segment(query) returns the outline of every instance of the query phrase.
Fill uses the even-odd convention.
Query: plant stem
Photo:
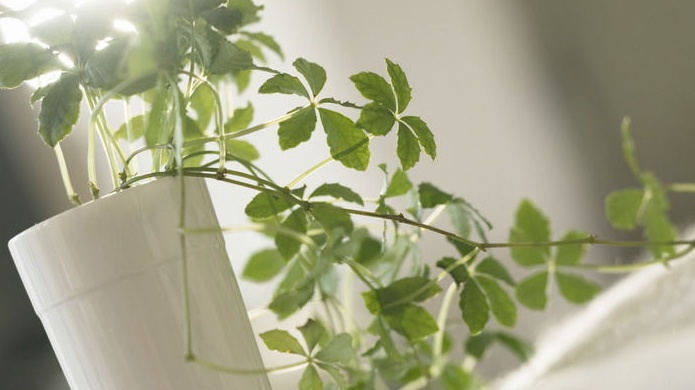
[[[58,163],[61,176],[67,195],[71,202],[79,206],[81,203],[79,196],[75,191],[73,187],[69,172],[62,149],[59,142],[54,147]]]
[[[288,184],[285,186],[288,188],[294,188],[312,174],[335,160],[333,157],[329,157],[313,166],[309,169],[298,176],[294,179]]]
[[[308,359],[298,362],[276,367],[260,369],[243,369],[228,367],[199,358],[195,355],[191,355],[188,359],[202,366],[218,371],[232,374],[247,375],[253,375],[274,373],[287,372],[295,370],[304,367],[309,363]]]

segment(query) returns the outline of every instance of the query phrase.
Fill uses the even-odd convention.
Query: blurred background
[[[663,181],[693,182],[695,155],[691,149],[695,136],[695,87],[694,2],[673,0],[658,2],[618,0],[609,1],[527,0],[512,2],[482,0],[439,0],[424,5],[420,2],[354,0],[350,2],[330,2],[323,0],[258,1],[266,5],[265,20],[258,28],[272,34],[283,46],[287,59],[284,70],[295,57],[304,57],[329,69],[329,91],[344,99],[359,100],[346,77],[364,69],[384,73],[384,56],[402,65],[415,91],[410,112],[425,119],[438,137],[438,159],[434,162],[424,161],[411,172],[413,181],[429,181],[470,201],[496,225],[492,239],[505,239],[518,201],[526,196],[541,206],[558,232],[575,227],[603,236],[618,237],[603,220],[603,199],[609,191],[635,184],[621,158],[619,126],[624,115],[631,116],[641,166],[653,170]],[[28,91],[0,91],[0,208],[2,242],[37,222],[71,207],[65,198],[52,150],[44,147],[36,133],[36,114],[27,103]],[[31,307],[4,243],[0,250],[0,389],[59,390],[67,387],[40,324]],[[292,155],[291,164],[273,158],[272,133],[257,141],[269,143],[263,163],[268,169],[285,169],[288,178],[316,160],[304,149]],[[577,309],[554,304],[548,318],[525,312],[518,330],[532,339],[555,318]],[[76,184],[81,182],[84,150],[78,135],[65,142]],[[692,197],[673,197],[672,219],[682,226],[691,222],[695,209]],[[336,175],[360,188],[378,192],[380,176],[364,181],[335,166],[321,175]],[[272,101],[262,108],[256,104],[259,120],[293,108]],[[610,251],[594,251],[595,261],[624,262],[629,254]],[[375,145],[373,163],[395,161],[385,143]],[[503,355],[498,365],[484,369],[488,375],[497,375],[515,364]],[[246,300],[251,308],[267,301],[268,295],[256,294]],[[436,260],[443,249],[433,242],[425,255]],[[237,271],[245,257],[233,257]],[[230,207],[220,200],[219,208]],[[86,186],[80,189],[86,199]]]

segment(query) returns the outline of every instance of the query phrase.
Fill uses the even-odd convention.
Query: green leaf
[[[406,75],[402,69],[398,64],[394,63],[388,59],[386,59],[387,71],[389,75],[396,95],[398,106],[398,114],[402,113],[407,107],[412,98],[412,90],[407,79]]]
[[[515,326],[517,318],[517,311],[514,302],[506,291],[493,279],[480,275],[474,279],[482,288],[486,294],[491,311],[499,323],[504,326],[511,327]]]
[[[453,364],[447,364],[444,368],[441,378],[442,382],[444,386],[444,390],[466,390],[471,388],[472,383],[471,374],[470,374],[457,365]]]
[[[60,65],[56,58],[51,51],[39,45],[31,43],[13,43],[0,45],[0,88],[14,88],[18,86],[23,82],[33,79],[47,72],[60,69]]]
[[[190,101],[191,108],[195,111],[198,121],[203,128],[205,128],[210,124],[216,103],[214,92],[211,89],[207,84],[202,84],[197,88],[196,88],[191,96]]]
[[[433,133],[431,131],[425,122],[421,118],[412,116],[401,117],[401,121],[405,122],[408,126],[417,136],[419,142],[426,154],[433,159],[436,158],[436,145]]]
[[[492,277],[496,279],[504,282],[510,286],[514,286],[516,284],[514,280],[508,270],[496,259],[492,257],[486,257],[476,266],[475,271],[478,274],[484,274]]]
[[[466,283],[460,295],[459,305],[462,315],[464,321],[467,325],[472,336],[482,332],[489,320],[490,307],[489,306],[486,298],[478,284],[471,280]]]
[[[305,324],[297,328],[302,334],[307,346],[310,353],[314,349],[316,345],[320,343],[327,337],[327,333],[325,328],[318,322],[312,319],[308,319]]]
[[[338,230],[345,234],[353,231],[353,224],[350,215],[342,209],[327,203],[318,202],[311,204],[311,213],[327,232],[331,233]]]
[[[316,362],[316,366],[329,374],[334,381],[335,387],[331,387],[331,389],[347,389],[348,387],[346,380],[344,376],[341,372],[335,365],[322,363],[320,362]],[[351,387],[350,389],[356,390]]]
[[[201,16],[211,25],[218,30],[226,34],[233,34],[241,25],[243,16],[240,11],[224,7],[217,7],[219,8],[214,8],[201,13]]]
[[[556,272],[556,279],[560,292],[568,301],[579,304],[584,303],[590,300],[600,292],[600,288],[597,284],[593,283],[578,275],[561,272]]]
[[[318,187],[308,198],[312,198],[322,196],[329,196],[338,199],[342,199],[348,202],[356,203],[360,205],[364,205],[364,201],[362,200],[361,196],[349,188],[337,183],[327,183]]]
[[[638,222],[641,208],[644,201],[644,191],[639,189],[628,189],[613,192],[608,195],[605,202],[606,218],[614,228],[622,230],[631,230],[635,228]]]
[[[284,330],[274,329],[260,334],[261,339],[262,339],[267,347],[271,350],[303,356],[307,356],[306,352],[297,339],[288,332]]]
[[[226,144],[227,152],[235,157],[240,160],[247,161],[254,161],[260,158],[260,154],[254,145],[247,141],[243,140],[231,139],[227,139]]]
[[[411,341],[417,341],[434,333],[438,330],[437,323],[427,310],[419,306],[409,304],[407,305],[400,305],[389,310],[385,313],[384,318],[391,328],[398,333],[404,336]]]
[[[275,237],[275,243],[278,250],[287,261],[297,254],[301,248],[302,242],[292,236],[278,232]],[[306,234],[308,226],[305,210],[298,208],[291,213],[282,223],[282,228],[287,230],[294,231],[300,234]]]
[[[314,96],[319,95],[325,84],[327,78],[325,69],[317,64],[308,61],[302,58],[299,58],[293,62],[293,66],[303,75],[309,85]]]
[[[298,386],[298,390],[323,390],[323,382],[318,374],[317,369],[311,364],[306,367],[299,381]]]
[[[271,36],[264,33],[258,32],[245,32],[245,31],[241,33],[250,39],[259,43],[266,47],[276,54],[281,58],[279,59],[284,59],[284,55],[282,50],[280,46],[275,39]]]
[[[548,220],[536,206],[528,200],[523,200],[520,204],[515,215],[515,223],[510,232],[509,239],[510,243],[540,243],[550,241],[551,234]],[[538,247],[515,247],[511,248],[511,254],[513,258],[518,264],[526,267],[545,263],[550,253],[549,247],[545,246]]]
[[[246,215],[254,219],[265,219],[276,215],[290,208],[293,204],[287,200],[266,192],[262,192],[257,194],[246,207],[245,210]]]
[[[54,147],[71,132],[79,117],[80,107],[80,103],[82,99],[82,92],[79,85],[79,81],[78,76],[64,73],[58,81],[53,84],[42,100],[41,109],[39,116],[39,132],[45,143],[52,147]]]
[[[147,120],[147,126],[145,129],[145,136],[146,146],[151,147],[168,142],[172,129],[169,122],[173,109],[169,94],[161,88],[152,92],[154,96],[152,103],[151,103]]]
[[[297,288],[283,292],[274,297],[268,307],[272,311],[281,319],[287,318],[289,316],[305,306],[310,301],[314,294],[314,283],[305,283]]]
[[[483,332],[479,334],[470,337],[466,340],[465,347],[465,353],[474,357],[478,360],[481,360],[489,348],[496,340],[496,336],[495,332]]]
[[[352,343],[352,337],[346,333],[341,333],[336,336],[313,357],[316,359],[328,363],[338,363],[347,364],[354,358],[354,353]]]
[[[358,126],[364,129],[371,134],[379,136],[388,134],[393,128],[396,119],[393,113],[387,108],[377,103],[368,103],[361,111],[360,116],[357,122]]]
[[[393,307],[414,302],[422,302],[431,298],[441,292],[441,288],[435,283],[428,278],[420,276],[415,276],[411,277],[406,277],[395,281],[386,287],[377,289],[378,302],[383,310],[387,310]]]
[[[144,136],[145,130],[144,115],[139,115],[134,117],[129,120],[130,132],[130,138],[128,132],[128,123],[123,123],[114,134],[115,137],[119,139],[134,141]]]
[[[517,356],[520,361],[525,362],[530,358],[533,352],[533,346],[527,342],[518,338],[511,334],[504,332],[496,332],[495,335],[497,341],[508,349]]]
[[[286,264],[285,260],[276,249],[265,249],[255,253],[250,257],[243,270],[242,275],[245,279],[257,282],[262,282],[267,281],[279,274]]]
[[[397,155],[403,169],[407,170],[413,167],[419,160],[421,150],[417,138],[407,126],[402,123],[399,123],[397,145]]]
[[[527,307],[534,310],[544,310],[546,306],[548,298],[547,296],[548,274],[547,270],[532,275],[519,282],[516,288],[516,296],[518,301]]]
[[[573,244],[571,245],[562,245],[557,247],[556,258],[556,263],[559,265],[575,265],[580,264],[589,244]],[[562,239],[562,241],[582,240],[587,238],[588,234],[578,231],[569,231]]]
[[[420,184],[418,188],[420,202],[423,208],[432,208],[441,205],[448,204],[453,200],[453,196],[450,194],[442,191],[433,185],[429,183],[425,182]]]
[[[295,147],[301,143],[310,139],[316,125],[317,119],[315,111],[312,107],[303,107],[293,117],[280,123],[278,130],[279,144],[282,150],[286,150]]]
[[[399,196],[405,194],[413,188],[413,186],[408,177],[406,173],[402,169],[397,169],[389,182],[386,190],[384,194],[385,198]]]
[[[233,112],[232,117],[228,119],[224,126],[224,132],[228,134],[247,128],[251,123],[253,119],[255,111],[253,106],[250,102],[244,107],[236,108]]]
[[[252,55],[247,51],[243,50],[234,44],[226,40],[222,40],[208,68],[208,72],[213,75],[222,75],[229,74],[234,72],[253,68],[253,62]]]
[[[452,223],[454,227],[454,231],[461,237],[469,237],[471,229],[470,221],[471,217],[469,212],[462,202],[458,201],[454,201],[447,205],[447,212]]]
[[[369,144],[369,139],[350,119],[337,112],[325,109],[319,109],[320,118],[327,136],[327,142],[329,146],[332,157],[341,162],[344,166],[362,171],[366,170],[369,164],[370,157]]]
[[[361,295],[365,304],[365,306],[372,315],[379,315],[381,312],[381,307],[378,298],[377,291],[373,290],[369,290],[362,293]]]
[[[645,212],[644,219],[645,235],[649,241],[656,242],[670,242],[676,239],[676,234],[675,229],[666,214],[658,210],[651,203]],[[675,249],[673,246],[666,245],[662,246],[652,246],[650,249],[655,257],[661,257],[675,254]]]
[[[259,93],[264,94],[271,94],[275,93],[288,94],[292,94],[308,98],[309,99],[311,98],[309,93],[301,82],[297,77],[285,73],[281,73],[275,75],[263,83],[259,89]]]
[[[362,72],[349,77],[353,82],[360,93],[366,98],[384,106],[393,112],[397,111],[397,105],[393,90],[390,84],[381,76],[372,72]]]
[[[465,283],[469,280],[470,276],[466,267],[464,264],[460,264],[447,271],[458,285]],[[444,270],[448,269],[458,261],[454,258],[450,257],[446,257],[439,260],[436,264],[436,266]]]

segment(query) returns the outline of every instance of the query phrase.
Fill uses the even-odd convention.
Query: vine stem
[[[54,148],[59,167],[60,174],[68,197],[71,201],[73,203],[80,206],[81,202],[79,196],[75,191],[70,176],[62,149],[59,142],[57,143]]]
[[[233,374],[246,375],[251,375],[266,374],[288,372],[299,369],[309,364],[309,359],[285,365],[261,369],[243,369],[228,367],[200,358],[195,355],[189,355],[188,360],[207,368],[217,371]]]

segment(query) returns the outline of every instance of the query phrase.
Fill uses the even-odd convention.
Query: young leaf
[[[431,131],[425,122],[421,118],[413,116],[406,116],[400,119],[408,125],[408,126],[416,135],[420,144],[427,155],[434,159],[436,158],[436,145],[433,133]]]
[[[391,179],[384,194],[385,198],[398,196],[406,194],[413,186],[408,177],[406,173],[402,169],[397,169],[391,178]]]
[[[283,269],[286,264],[284,259],[276,249],[264,249],[252,255],[245,266],[242,273],[243,278],[256,282],[262,282],[270,280],[278,274]]]
[[[417,138],[407,126],[400,122],[398,129],[397,148],[397,155],[400,161],[403,170],[407,170],[413,167],[419,160],[421,150]]]
[[[639,189],[628,189],[613,192],[608,195],[605,202],[606,218],[614,228],[622,230],[631,230],[635,228],[638,222],[641,208],[644,201],[644,191]]]
[[[361,72],[350,77],[356,87],[362,95],[366,98],[384,106],[393,112],[397,111],[397,105],[393,90],[390,84],[381,76],[372,72]]]
[[[559,265],[575,265],[580,264],[587,248],[587,244],[574,244],[570,245],[562,245],[557,248],[556,257],[556,263]],[[579,240],[587,238],[588,234],[578,231],[569,231],[562,239],[562,241],[566,241]]]
[[[509,241],[513,243],[538,243],[550,241],[550,233],[549,222],[547,219],[535,205],[528,200],[523,200],[516,211],[515,218],[515,223],[510,232],[509,237]],[[511,248],[511,254],[513,258],[518,264],[526,267],[545,263],[550,253],[549,247],[545,246],[534,247],[515,247]]]
[[[327,232],[330,233],[334,232],[336,229],[341,230],[345,234],[352,232],[353,224],[350,215],[342,209],[327,203],[318,202],[316,203],[312,203],[311,208],[311,213]]]
[[[460,201],[456,201],[448,204],[447,207],[447,212],[452,223],[454,227],[454,231],[460,236],[465,237],[469,237],[471,229],[470,221],[471,217],[468,211]]]
[[[274,329],[260,334],[261,338],[269,349],[284,353],[288,353],[303,356],[307,356],[306,352],[297,339],[288,332],[284,330]]]
[[[516,288],[516,296],[518,301],[527,307],[534,310],[544,310],[546,306],[548,297],[547,296],[548,274],[547,270],[534,274],[519,282]]]
[[[482,274],[490,276],[496,279],[505,282],[508,286],[513,286],[516,284],[510,273],[508,271],[499,261],[492,257],[485,257],[475,268],[475,272],[478,274]]]
[[[346,333],[341,333],[336,336],[313,357],[316,359],[328,363],[338,363],[347,364],[354,358],[354,353],[352,343],[352,337]]]
[[[461,264],[448,271],[451,276],[458,285],[465,283],[469,280],[470,276],[467,269],[465,265]],[[446,270],[450,268],[457,260],[451,257],[446,257],[439,260],[436,264],[436,266],[442,269]]]
[[[593,283],[578,275],[561,272],[556,272],[556,279],[560,292],[568,301],[579,304],[584,303],[592,299],[597,294],[600,292],[600,287]]]
[[[318,96],[325,84],[327,78],[325,69],[317,64],[308,61],[302,58],[299,58],[293,62],[293,66],[304,76],[312,91],[313,96]]]
[[[327,142],[330,148],[331,156],[342,163],[346,167],[364,171],[368,167],[370,158],[369,143],[368,137],[348,118],[337,112],[320,108],[319,112],[322,124],[327,136]]]
[[[293,94],[311,99],[310,94],[309,93],[301,82],[297,77],[283,73],[275,75],[263,83],[259,89],[259,93],[264,94],[280,93],[283,94]]]
[[[284,259],[289,260],[297,254],[301,248],[302,242],[292,236],[278,232],[275,237],[275,243],[278,250]],[[281,228],[296,232],[300,234],[306,234],[308,228],[308,224],[306,214],[304,210],[300,208],[296,208],[282,223]]]
[[[379,136],[388,134],[393,128],[396,119],[392,111],[385,107],[377,103],[370,103],[365,105],[360,114],[357,124],[360,127],[364,129],[371,134]]]
[[[349,188],[337,183],[326,183],[317,188],[308,198],[312,198],[322,196],[329,196],[338,199],[342,199],[346,201],[356,203],[360,205],[364,205],[364,201],[362,200],[361,196]]]
[[[64,73],[58,81],[53,84],[42,100],[41,109],[39,116],[39,132],[45,143],[53,147],[71,132],[79,117],[80,105],[82,98],[82,92],[79,86],[79,81],[78,76]]]
[[[412,98],[412,89],[409,84],[406,75],[398,64],[394,63],[388,59],[386,59],[387,71],[389,75],[396,95],[398,106],[398,114],[402,113],[407,107]]]
[[[279,144],[282,150],[286,150],[295,147],[301,143],[309,140],[315,128],[317,120],[316,113],[313,107],[303,107],[293,117],[280,123],[278,130]]]
[[[318,373],[314,365],[309,364],[306,368],[302,375],[298,384],[298,390],[323,390],[324,388],[323,382],[318,374]]]
[[[453,196],[440,190],[432,184],[424,182],[420,184],[418,188],[419,198],[421,204],[423,208],[431,208],[435,207],[439,205],[447,204],[453,200]]]
[[[411,341],[417,341],[434,333],[438,330],[437,323],[427,310],[419,306],[410,304],[406,305],[400,305],[388,310],[384,315],[385,320],[393,330],[402,335]]]
[[[327,333],[324,327],[318,322],[312,319],[308,319],[305,324],[297,328],[301,332],[306,343],[308,348],[309,354],[314,349],[316,345],[320,343],[327,337]]]
[[[31,43],[11,43],[9,44],[0,45],[0,88],[14,88],[18,86],[23,82],[33,79],[44,73],[54,70],[60,69],[60,64],[54,55],[51,51],[39,45]]]
[[[246,215],[254,219],[265,219],[276,215],[292,207],[292,203],[285,199],[266,192],[262,192],[257,194],[246,207],[245,210]]]
[[[477,283],[472,280],[466,283],[460,295],[459,306],[461,310],[463,319],[467,325],[472,336],[482,332],[489,320],[490,310],[487,300]]]
[[[474,279],[483,289],[487,297],[490,308],[497,321],[502,325],[509,327],[513,327],[516,323],[517,317],[517,312],[515,304],[508,294],[494,279],[480,275]]]

